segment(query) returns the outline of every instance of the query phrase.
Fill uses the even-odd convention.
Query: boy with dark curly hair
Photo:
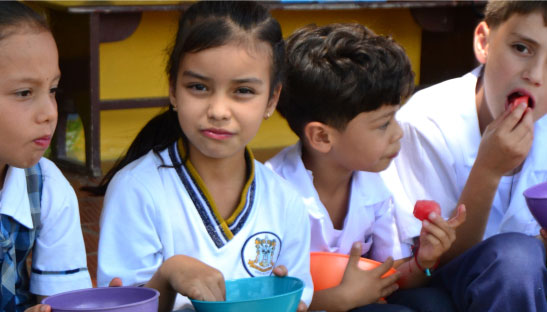
[[[310,309],[317,310],[402,311],[452,311],[452,305],[447,295],[434,288],[421,288],[394,292],[399,288],[413,288],[427,284],[426,274],[455,239],[455,228],[465,220],[464,207],[459,215],[448,221],[433,212],[424,223],[419,240],[420,246],[412,258],[409,245],[401,244],[392,209],[391,196],[377,173],[384,170],[398,153],[402,132],[394,117],[402,102],[413,90],[413,75],[409,60],[402,47],[387,37],[379,36],[360,24],[334,24],[320,27],[310,25],[297,31],[287,39],[287,78],[278,108],[300,140],[268,161],[267,165],[290,182],[310,204],[308,213],[311,225],[311,250],[351,254],[340,286],[315,291]],[[360,270],[357,264],[361,255],[384,263],[371,271]],[[399,272],[386,278],[381,277],[395,264]],[[383,297],[387,297],[388,305],[376,303]]]

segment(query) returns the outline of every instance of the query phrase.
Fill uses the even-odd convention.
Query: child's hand
[[[279,265],[274,268],[273,271],[272,271],[275,276],[282,277],[287,276],[288,272],[287,268],[283,265]]]
[[[344,301],[348,303],[350,307],[358,307],[377,302],[380,298],[388,296],[398,289],[399,286],[396,283],[400,276],[400,271],[384,278],[381,277],[393,266],[393,260],[390,256],[383,264],[371,270],[361,270],[358,266],[359,260],[362,252],[361,243],[355,242],[352,247],[348,263],[341,283],[338,287],[345,288],[341,293],[345,295]]]
[[[117,277],[114,277],[109,284],[109,287],[122,287],[123,285],[123,284],[121,279]]]
[[[442,254],[449,249],[456,238],[455,229],[465,221],[466,215],[465,206],[462,204],[457,207],[457,214],[449,220],[445,220],[438,214],[434,212],[429,215],[429,218],[422,221],[422,228],[419,240],[420,240],[419,251],[417,257],[420,265],[425,268],[429,268],[433,267]]]
[[[274,275],[281,277],[287,276],[288,272],[287,268],[283,265],[278,265],[280,266],[276,266],[273,270]],[[307,307],[305,303],[302,301],[300,301],[297,311],[298,312],[303,312],[307,311]]]
[[[536,238],[538,238],[543,243],[545,248],[547,249],[547,230],[543,228],[541,229],[540,230],[540,235],[536,236]]]
[[[194,258],[182,255],[177,255],[170,258],[163,263],[159,270],[163,272],[159,273],[165,277],[173,290],[183,295],[196,300],[207,301],[225,301],[225,282],[222,273],[216,269]]]
[[[51,312],[51,308],[49,305],[43,304],[39,304],[25,310],[25,312]]]
[[[540,234],[543,240],[546,241],[547,241],[547,230],[546,230],[542,228],[540,231]]]
[[[533,135],[533,116],[531,108],[529,108],[525,102],[513,109],[509,109],[489,124],[483,133],[477,157],[475,164],[479,164],[485,169],[496,177],[499,177],[510,172],[520,165],[526,157],[532,145]]]

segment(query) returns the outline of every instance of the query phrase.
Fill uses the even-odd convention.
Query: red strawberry
[[[438,203],[432,200],[418,200],[415,205],[413,213],[415,217],[422,221],[427,218],[431,212],[435,212],[436,214],[441,215],[441,211],[440,207]]]
[[[512,111],[522,103],[524,103],[528,104],[529,98],[529,97],[525,95],[526,96],[520,96],[516,98],[512,99],[511,104],[510,102],[510,107],[511,111]]]

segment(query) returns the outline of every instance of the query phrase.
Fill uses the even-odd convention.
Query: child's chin
[[[391,161],[387,161],[380,164],[380,163],[375,166],[371,168],[368,168],[362,171],[375,172],[379,172],[383,171],[388,168]]]
[[[13,164],[14,167],[21,168],[28,168],[32,167],[38,163],[43,154],[38,154],[40,155],[36,155],[28,156],[25,158],[19,163]]]

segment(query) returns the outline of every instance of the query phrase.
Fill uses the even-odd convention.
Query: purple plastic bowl
[[[547,229],[547,182],[544,182],[533,186],[525,190],[523,194],[526,200],[528,207],[535,218],[541,227]]]
[[[154,289],[143,287],[131,287],[126,286],[122,287],[107,287],[91,288],[67,292],[62,293],[45,298],[41,303],[50,305],[52,308],[52,312],[82,311],[89,312],[156,312],[158,308],[159,292]]]

